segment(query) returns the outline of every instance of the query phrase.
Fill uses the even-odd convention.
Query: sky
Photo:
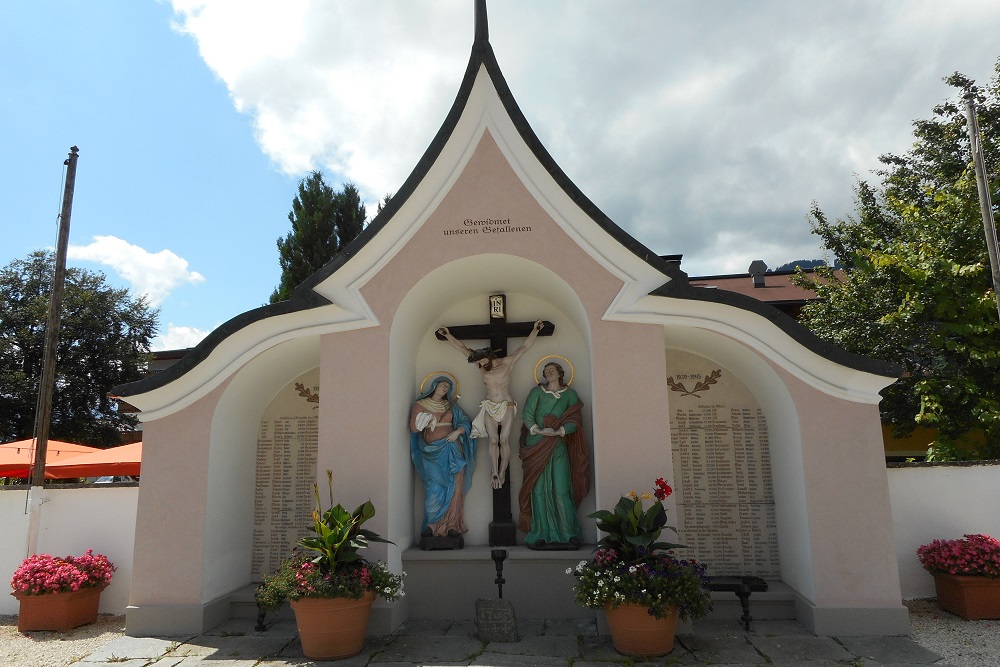
[[[275,241],[290,230],[288,215],[299,180],[318,168],[333,186],[355,182],[373,214],[380,197],[398,190],[439,128],[458,91],[473,41],[473,0],[90,0],[0,0],[0,266],[55,244],[67,152],[74,144],[80,148],[70,234],[69,265],[105,273],[110,283],[144,296],[161,312],[154,349],[188,348],[229,318],[266,303],[280,276]],[[789,261],[824,257],[807,219],[813,201],[833,218],[850,215],[856,179],[875,181],[879,154],[905,152],[912,143],[911,124],[954,93],[941,79],[957,70],[985,85],[993,76],[1000,51],[1000,3],[993,0],[757,0],[751,3],[722,0],[493,0],[488,5],[491,44],[517,103],[541,141],[569,178],[617,224],[655,253],[684,255],[682,267],[691,277],[742,272],[757,258],[774,268]]]

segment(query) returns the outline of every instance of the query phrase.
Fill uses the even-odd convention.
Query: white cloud
[[[130,284],[133,292],[147,297],[151,306],[157,306],[177,287],[185,283],[199,283],[205,279],[201,274],[189,270],[187,261],[166,249],[153,253],[113,236],[94,236],[91,244],[83,246],[69,245],[67,256],[71,259],[91,261],[111,267],[115,272]]]
[[[179,326],[169,323],[165,334],[159,335],[154,337],[151,342],[151,349],[155,351],[183,349],[195,346],[211,332],[193,327]]]
[[[933,106],[952,94],[940,79],[958,69],[985,83],[998,56],[995,41],[970,38],[967,16],[975,16],[980,30],[1000,26],[1000,4],[992,0],[954,0],[945,13],[934,0],[911,0],[906,3],[766,1],[740,4],[718,0],[640,0],[612,5],[594,0],[511,0],[489,3],[491,43],[517,102],[547,149],[575,183],[616,222],[655,252],[684,254],[687,271],[719,273],[720,258],[743,265],[758,257],[730,260],[732,248],[771,247],[775,255],[763,259],[774,265],[820,251],[804,219],[813,199],[833,218],[851,211],[854,173],[868,178],[879,154],[909,149],[912,119],[928,117]],[[397,190],[431,140],[455,98],[473,39],[473,4],[467,0],[396,2],[302,0],[280,4],[229,0],[173,0],[178,29],[194,38],[206,63],[228,87],[235,106],[252,117],[261,149],[286,172],[298,175],[316,167],[357,184],[367,202]]]

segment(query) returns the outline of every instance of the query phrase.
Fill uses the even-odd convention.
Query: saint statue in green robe
[[[565,384],[563,367],[551,361],[543,367],[544,382],[533,388],[524,404],[520,454],[523,470],[523,482],[519,494],[520,513],[517,527],[526,533],[525,542],[529,548],[579,548],[583,537],[576,510],[589,492],[590,482],[590,462],[582,427],[582,403],[574,390]]]

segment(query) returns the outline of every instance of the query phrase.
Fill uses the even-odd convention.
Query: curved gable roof
[[[372,244],[409,200],[441,157],[466,111],[480,71],[485,70],[506,115],[531,155],[575,206],[626,251],[646,265],[648,274],[659,276],[664,282],[649,292],[649,296],[719,303],[761,315],[810,351],[827,359],[859,371],[887,377],[899,377],[898,369],[892,365],[853,355],[818,338],[798,323],[766,304],[730,292],[692,288],[677,263],[665,260],[628,234],[599,209],[569,178],[556,163],[533,131],[517,104],[502,73],[490,43],[485,0],[475,0],[475,37],[466,71],[454,102],[437,133],[401,187],[374,219],[341,253],[298,286],[289,300],[242,313],[221,325],[175,365],[149,378],[113,388],[111,393],[124,397],[135,397],[161,388],[183,377],[206,362],[232,337],[262,323],[261,332],[247,339],[258,348],[275,344],[307,329],[322,333],[324,320],[330,325],[351,328],[376,324],[373,317],[358,317],[365,306],[359,303],[341,303],[324,295],[323,284]],[[213,378],[246,356],[246,351],[234,350],[219,355],[215,370],[203,373]],[[215,385],[221,380],[203,379],[192,381]]]

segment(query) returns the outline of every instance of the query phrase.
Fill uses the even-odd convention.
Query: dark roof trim
[[[666,275],[669,266],[663,259],[633,238],[601,211],[566,175],[546,150],[520,110],[503,76],[488,37],[485,0],[476,0],[476,38],[465,74],[456,99],[440,129],[406,181],[381,212],[365,229],[361,234],[336,257],[297,287],[295,291],[310,290],[335,272],[375,236],[418,186],[437,159],[458,124],[470,96],[479,68],[484,65],[503,105],[518,132],[536,158],[571,200],[603,229],[642,260]]]
[[[229,320],[214,330],[195,347],[182,356],[179,361],[156,374],[138,381],[113,387],[109,393],[113,396],[130,396],[144,393],[159,388],[180,377],[206,359],[221,342],[238,331],[258,321],[271,317],[310,309],[331,304],[329,300],[313,291],[308,294],[295,295],[289,300],[267,305],[242,313]]]
[[[650,293],[655,296],[667,296],[717,302],[757,313],[772,321],[793,338],[818,354],[853,368],[883,376],[900,377],[896,367],[853,355],[816,337],[803,327],[775,309],[754,299],[722,290],[698,290],[688,285],[686,275],[679,268],[679,263],[664,259],[644,246],[611,220],[574,184],[556,163],[531,128],[516,102],[501,71],[490,43],[485,0],[475,0],[475,39],[467,68],[455,100],[444,121],[428,147],[398,191],[365,229],[332,260],[296,287],[290,300],[248,311],[231,319],[215,330],[179,362],[160,373],[142,380],[112,388],[112,394],[120,396],[136,395],[159,388],[180,377],[200,363],[224,340],[237,331],[265,318],[327,305],[329,301],[312,289],[338,270],[376,236],[417,188],[438,158],[457,125],[467,104],[480,67],[485,66],[498,95],[514,126],[535,157],[572,201],[609,235],[639,258],[672,280]]]
[[[671,281],[651,292],[651,296],[657,296],[711,302],[746,310],[765,318],[794,340],[814,353],[851,369],[885,377],[900,378],[904,369],[893,363],[874,359],[852,353],[833,343],[821,339],[796,320],[767,303],[749,296],[719,288],[706,288],[689,285],[686,273],[680,269],[680,261],[670,261],[670,273]]]

